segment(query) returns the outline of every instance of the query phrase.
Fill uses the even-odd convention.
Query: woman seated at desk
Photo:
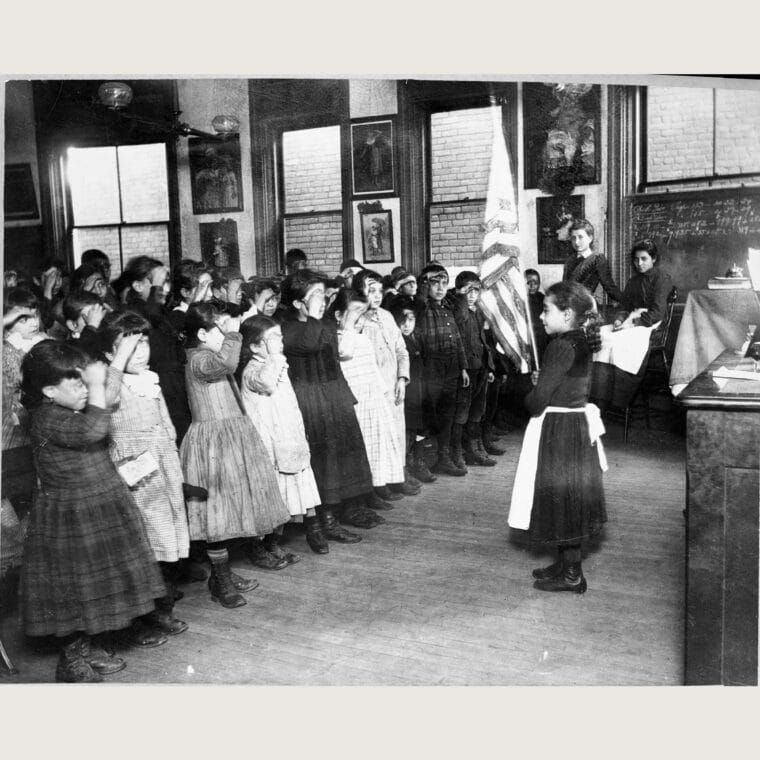
[[[611,300],[622,303],[623,295],[612,277],[606,257],[602,254],[593,252],[594,229],[590,222],[584,219],[574,221],[569,230],[570,241],[575,253],[565,261],[563,272],[563,280],[577,282],[585,286],[593,294],[600,283]]]
[[[668,298],[673,286],[670,276],[660,269],[657,247],[652,240],[643,240],[635,243],[631,250],[631,260],[635,273],[629,280],[622,295],[622,303],[626,311],[618,314],[614,323],[614,329],[622,329],[638,326],[650,327],[662,321],[666,316]]]

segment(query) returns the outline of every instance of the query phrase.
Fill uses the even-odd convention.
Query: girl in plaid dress
[[[355,409],[371,469],[373,486],[377,488],[403,481],[403,452],[399,445],[395,427],[395,419],[391,398],[377,364],[373,347],[368,337],[357,331],[356,324],[368,308],[367,298],[361,293],[350,289],[342,289],[337,295],[329,311],[329,316],[338,322],[338,341],[341,369],[357,401]],[[378,501],[374,498],[370,506]]]
[[[167,593],[133,497],[109,457],[107,440],[111,415],[106,402],[106,365],[88,362],[87,357],[74,346],[47,340],[35,345],[23,361],[22,401],[31,414],[31,442],[40,487],[36,493],[25,544],[21,581],[21,591],[24,631],[30,636],[60,636],[62,648],[56,672],[57,681],[93,682],[124,667],[124,660],[90,648],[90,635],[122,629],[134,619],[154,610],[154,600]]]
[[[188,499],[188,514],[191,540],[205,540],[213,571],[208,583],[212,598],[226,607],[238,607],[247,603],[238,591],[250,591],[259,584],[231,573],[227,543],[229,539],[263,537],[290,519],[290,514],[281,497],[274,466],[256,429],[246,412],[233,374],[237,370],[242,346],[242,335],[238,332],[240,319],[221,313],[212,303],[194,303],[188,310],[185,325],[187,348],[186,383],[193,420],[180,448],[180,456],[186,482],[207,491],[206,499]]]
[[[179,559],[188,557],[189,535],[182,488],[183,476],[175,440],[176,435],[156,374],[148,369],[150,350],[148,334],[151,327],[146,319],[131,311],[109,314],[104,321],[102,329],[104,351],[111,364],[108,374],[109,385],[113,390],[116,405],[111,416],[110,452],[114,463],[149,452],[158,467],[132,488],[132,493],[142,515],[154,555],[168,581]],[[152,615],[152,624],[164,633],[175,635],[187,631],[187,624],[173,617],[174,593],[157,600],[157,610]],[[125,361],[116,361],[119,349],[127,338],[137,338],[137,344]]]

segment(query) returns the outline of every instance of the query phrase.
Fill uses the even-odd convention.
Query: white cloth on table
[[[547,406],[543,413],[530,419],[525,432],[512,491],[508,523],[510,527],[525,530],[529,528],[534,496],[536,475],[542,429],[544,418],[547,413],[584,413],[588,424],[590,445],[596,446],[602,472],[607,472],[608,465],[601,437],[605,432],[599,409],[595,404],[587,404],[583,407],[574,408]]]
[[[602,325],[600,335],[602,343],[600,350],[593,355],[593,361],[611,364],[630,374],[636,374],[641,367],[649,347],[651,332],[659,326],[659,322],[649,327],[645,326],[636,326],[626,329],[614,331],[611,325]]]

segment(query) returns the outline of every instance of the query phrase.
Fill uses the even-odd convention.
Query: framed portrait
[[[231,267],[239,269],[240,265],[237,223],[230,219],[222,219],[217,222],[199,224],[201,256],[204,264],[219,267]]]
[[[18,164],[9,164],[5,165],[4,215],[6,221],[29,220],[37,219],[39,215],[37,200],[30,163],[22,163]]]
[[[223,140],[207,140],[203,138],[190,138],[188,142],[193,214],[223,213],[243,211],[242,179],[239,135]]]
[[[581,195],[566,198],[546,197],[538,197],[536,201],[538,249],[538,264],[563,264],[568,257],[573,251],[568,235],[570,226],[574,220],[584,218],[585,197]]]
[[[541,189],[552,194],[558,194],[558,188],[600,183],[601,170],[599,137],[600,133],[601,85],[580,84],[524,83],[523,98],[525,187]]]
[[[388,210],[360,210],[363,259],[363,263],[368,264],[393,262],[395,258],[394,253],[394,244],[392,220],[392,212]]]
[[[395,175],[393,118],[350,123],[353,196],[376,195],[380,193],[393,193],[395,189]]]

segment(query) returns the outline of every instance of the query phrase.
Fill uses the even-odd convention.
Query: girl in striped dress
[[[187,344],[186,384],[193,420],[180,448],[180,456],[186,483],[207,491],[206,499],[188,499],[188,514],[191,540],[205,540],[213,571],[208,583],[212,598],[226,607],[238,607],[247,603],[238,591],[249,591],[259,585],[230,572],[227,543],[229,539],[262,537],[268,535],[291,518],[281,496],[274,467],[259,434],[247,414],[233,375],[238,368],[243,336],[238,332],[240,319],[221,313],[212,303],[195,303],[188,308],[185,324]]]
[[[356,324],[368,308],[367,298],[361,292],[343,288],[337,295],[327,314],[338,322],[338,343],[341,369],[357,401],[355,409],[364,441],[372,475],[373,488],[381,488],[390,483],[402,482],[404,478],[403,468],[404,456],[397,434],[393,400],[378,367],[374,349],[367,335],[357,332]],[[369,506],[375,506],[380,500],[376,498],[369,502]]]
[[[147,368],[150,357],[149,333],[151,324],[133,311],[108,314],[101,327],[104,351],[111,364],[108,379],[116,402],[111,417],[110,454],[115,463],[148,452],[155,461],[156,469],[132,487],[132,493],[141,512],[154,554],[171,589],[170,579],[178,561],[188,556],[189,536],[182,486],[183,476],[175,440],[176,434],[159,383],[158,375]],[[148,621],[165,634],[175,635],[187,630],[187,624],[173,617],[174,591],[157,601],[157,609]],[[125,357],[119,348],[131,344],[135,341],[132,353]]]
[[[24,631],[28,636],[58,636],[61,646],[55,680],[69,682],[94,682],[125,667],[122,659],[91,649],[90,636],[121,629],[154,609],[154,600],[167,592],[134,499],[110,459],[107,441],[111,417],[106,398],[106,365],[92,362],[76,346],[45,340],[32,348],[23,361],[22,401],[31,414],[31,437],[35,466],[41,487],[36,492],[24,549],[21,586]]]

